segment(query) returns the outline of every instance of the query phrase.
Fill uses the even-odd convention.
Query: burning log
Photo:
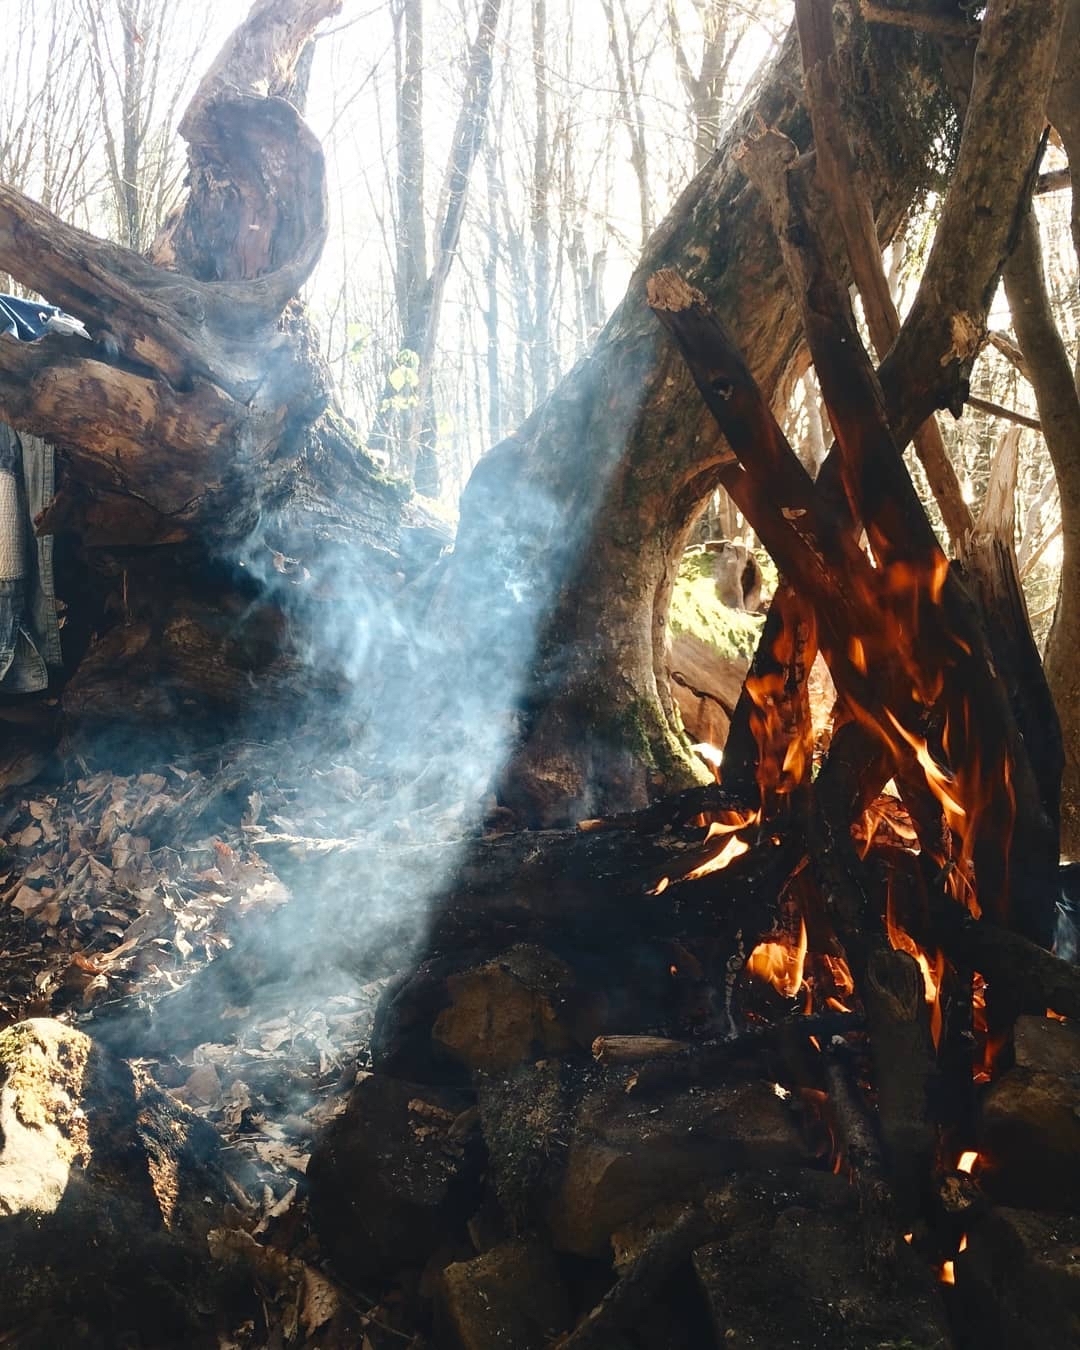
[[[722,470],[724,483],[799,596],[775,607],[745,692],[753,700],[756,676],[770,694],[734,728],[735,767],[726,784],[746,796],[745,765],[755,763],[765,822],[781,829],[777,785],[799,738],[795,719],[782,715],[784,694],[799,687],[797,675],[769,686],[764,673],[792,669],[794,632],[804,632],[807,652],[819,642],[839,692],[846,717],[802,812],[819,903],[842,946],[866,1014],[884,1152],[862,1122],[848,1080],[834,1065],[826,1071],[854,1153],[870,1160],[870,1210],[892,1222],[895,1205],[884,1196],[882,1161],[906,1215],[929,1209],[940,1125],[936,1110],[944,947],[958,962],[961,974],[951,983],[949,1062],[963,1067],[964,990],[1001,935],[1015,944],[1023,933],[1049,945],[1053,918],[1059,754],[1054,752],[1054,718],[1036,727],[1030,711],[1048,700],[1021,695],[1026,679],[1045,691],[1045,681],[1026,656],[1004,668],[1025,673],[1004,686],[993,653],[1027,625],[1004,559],[968,553],[985,617],[944,558],[897,448],[919,423],[913,408],[933,409],[922,386],[911,405],[908,380],[917,365],[907,328],[897,345],[913,364],[906,373],[893,354],[884,396],[857,335],[853,316],[811,212],[798,152],[784,137],[765,131],[744,147],[743,164],[769,208],[838,441],[818,484],[812,484],[795,459],[735,348],[701,297],[671,272],[656,273],[649,285],[649,303],[674,338],[738,461]],[[874,875],[855,850],[850,831],[889,776],[896,776],[909,802],[926,874],[918,883],[934,913],[919,946],[894,920]],[[960,288],[973,299],[964,321],[978,331],[992,282],[1000,266],[1008,219],[997,216],[979,240]],[[977,81],[964,137],[955,195],[973,190],[972,169],[994,91]],[[810,63],[828,57],[822,9],[801,6],[802,35]],[[983,35],[985,61],[1001,60],[1003,17],[995,12]],[[1004,980],[992,990],[1003,1027],[1015,1016],[1017,995]],[[943,362],[961,373],[973,354],[956,329]],[[1032,110],[1032,138],[1008,168],[1020,191],[1037,134]],[[845,216],[849,247],[862,247],[866,233],[857,210]],[[875,314],[884,347],[895,335],[895,315]],[[828,139],[822,153],[836,191],[837,148]],[[818,87],[817,118],[834,139],[842,133],[830,122]],[[856,272],[869,287],[879,271],[857,257]],[[957,929],[984,952],[957,954]],[[1054,995],[1068,1000],[1070,979],[1057,972]],[[946,271],[958,261],[941,249],[934,265]],[[918,308],[912,324],[935,327],[925,308]],[[1036,959],[1036,989],[1051,973]],[[780,792],[789,795],[803,778],[792,774]],[[865,527],[872,562],[856,543]]]
[[[879,1115],[891,1170],[904,1212],[911,1215],[925,1200],[934,1162],[937,1129],[931,1106],[936,1073],[923,975],[912,956],[892,947],[870,889],[870,875],[855,853],[850,834],[851,811],[858,806],[861,785],[857,770],[878,760],[875,747],[859,724],[849,723],[835,735],[828,763],[816,783],[811,849],[827,911],[832,917],[865,1008],[874,1060]],[[853,741],[857,753],[845,753]]]

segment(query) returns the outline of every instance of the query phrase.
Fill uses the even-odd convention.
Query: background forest
[[[416,480],[452,514],[469,473],[482,452],[517,427],[587,348],[621,295],[645,241],[714,147],[717,136],[791,21],[786,0],[587,0],[490,0],[478,6],[396,0],[355,13],[347,10],[315,37],[306,113],[327,154],[332,233],[306,294],[347,418],[394,471]],[[5,0],[8,41],[0,58],[0,178],[80,227],[145,250],[181,192],[184,158],[175,126],[200,74],[234,21],[232,13],[203,0],[177,7],[164,0]],[[1034,399],[1005,338],[1011,322],[1002,297],[990,319],[1003,340],[986,348],[973,376],[974,396],[1018,415],[1013,419],[977,406],[944,428],[966,498],[978,504],[1001,433],[1019,427],[1018,554],[1037,638],[1050,628],[1060,557],[1055,482],[1037,429]],[[1075,354],[1078,319],[1075,254],[1069,241],[1068,177],[1038,198],[1047,274],[1062,334]],[[931,192],[887,255],[891,283],[902,313],[934,228],[936,199]],[[812,374],[799,381],[781,417],[809,463],[821,461],[827,427]],[[717,525],[732,534],[738,523],[724,512]]]

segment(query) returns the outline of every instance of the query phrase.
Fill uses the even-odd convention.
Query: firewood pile
[[[710,872],[723,844],[699,819],[722,814],[723,790],[704,789],[638,817],[572,831],[484,838],[472,846],[434,921],[424,959],[386,987],[373,1027],[370,1072],[361,1074],[346,1111],[317,1140],[308,1173],[312,1219],[326,1253],[347,1286],[412,1290],[412,1314],[442,1346],[975,1345],[1070,1344],[1078,1311],[1068,1272],[1077,1252],[1075,1173],[1080,1035],[1046,1010],[1078,1015],[1080,972],[1003,929],[983,945],[966,910],[940,929],[946,948],[929,947],[913,896],[926,900],[913,824],[895,796],[874,801],[859,871],[874,882],[880,908],[860,918],[883,939],[854,975],[803,847],[751,830],[752,847]],[[379,1313],[405,1331],[417,1326],[394,1300]],[[993,1025],[995,998],[1011,1020]]]

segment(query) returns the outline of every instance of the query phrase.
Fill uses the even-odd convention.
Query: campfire
[[[902,387],[885,399],[800,188],[793,146],[767,131],[746,146],[743,166],[770,203],[837,441],[816,483],[803,471],[729,336],[702,295],[669,269],[650,278],[647,300],[678,345],[732,452],[720,478],[782,573],[715,781],[631,815],[581,821],[576,831],[489,839],[442,902],[421,965],[385,996],[373,1037],[373,1070],[311,1160],[312,1211],[335,1260],[357,1280],[424,1267],[444,1343],[538,1345],[1038,1345],[1075,1339],[1077,1304],[1057,1288],[1075,1239],[1075,1193],[1051,1195],[1078,1142],[1057,1075],[1076,1071],[1079,973],[1050,955],[1059,890],[1057,824],[1061,747],[1006,539],[993,519],[980,520],[957,563],[946,559],[902,462],[893,428],[906,426]],[[806,686],[820,653],[838,691],[827,739],[814,738]],[[1058,1291],[1026,1322],[1020,1311],[1039,1286]],[[953,343],[958,360],[973,339],[956,313]],[[439,1241],[464,1248],[457,1260],[434,1254]]]
[[[1033,1350],[1080,1343],[1080,968],[1053,954],[1063,879],[1058,843],[1062,740],[1017,576],[1006,491],[989,493],[980,520],[940,490],[954,558],[944,550],[901,457],[909,439],[933,463],[936,409],[962,411],[992,292],[1029,199],[1045,98],[1018,94],[1011,140],[987,69],[1036,69],[1044,92],[1057,58],[1033,5],[988,6],[959,156],[919,295],[904,326],[882,297],[875,219],[829,97],[833,5],[797,4],[814,163],[781,132],[806,120],[780,77],[714,201],[706,177],[684,202],[718,231],[748,194],[768,212],[808,348],[836,442],[813,480],[796,457],[739,347],[703,293],[721,267],[694,232],[660,231],[606,335],[596,388],[583,361],[557,395],[480,464],[453,557],[441,559],[441,533],[365,460],[321,391],[299,415],[296,392],[317,366],[305,322],[282,318],[324,238],[323,156],[284,96],[243,98],[288,203],[273,218],[297,231],[288,266],[270,270],[242,220],[251,258],[202,282],[201,196],[220,194],[234,123],[198,115],[193,207],[164,240],[169,285],[141,258],[113,275],[100,259],[123,255],[57,223],[36,265],[69,298],[100,273],[110,322],[93,355],[16,351],[12,387],[52,389],[93,491],[62,506],[129,550],[188,546],[162,567],[179,598],[161,619],[151,569],[127,560],[110,582],[119,612],[64,690],[64,717],[104,708],[122,729],[128,688],[151,723],[177,723],[177,760],[160,773],[91,770],[53,795],[11,804],[4,890],[22,967],[0,1037],[0,1262],[8,1292],[0,1341],[30,1345],[162,1344],[436,1350],[697,1350],[707,1346],[847,1350]],[[671,572],[704,494],[723,487],[778,568],[779,578],[723,747],[693,766],[660,677]],[[536,446],[574,444],[620,418],[624,446],[592,483],[561,486],[530,461],[520,481],[546,503],[534,577],[502,579],[498,528],[529,523],[498,491]],[[378,568],[361,654],[326,662],[312,712],[308,628],[337,629],[316,594],[366,593]],[[243,541],[222,615],[204,605],[207,540]],[[217,745],[225,705],[265,715],[271,690],[286,709],[259,743]],[[822,239],[820,194],[829,199],[880,364],[871,363],[834,250]],[[655,479],[617,549],[591,517],[621,503],[644,463]],[[248,37],[228,46],[221,88],[268,87]],[[296,49],[274,66],[286,83],[328,0],[274,40]],[[675,423],[698,459],[647,461],[648,437]],[[808,685],[816,661],[827,667],[836,696],[826,727],[813,723]],[[430,711],[450,672],[465,672],[455,725]],[[273,493],[224,468],[222,446],[236,442]],[[624,597],[612,588],[633,549],[651,556]],[[979,169],[993,157],[1005,212],[991,211]],[[435,616],[461,643],[405,640]],[[375,511],[335,510],[361,480]],[[279,362],[269,383],[254,356],[263,338]],[[83,445],[87,405],[109,436]],[[180,753],[189,714],[201,725],[190,759]]]

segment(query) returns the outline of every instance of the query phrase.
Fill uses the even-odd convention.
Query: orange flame
[[[886,714],[896,731],[912,750],[926,777],[928,785],[941,804],[951,829],[961,827],[966,817],[966,813],[954,790],[955,779],[934,760],[926,740],[915,735],[906,729],[891,710],[886,710]]]
[[[974,972],[972,979],[972,1022],[977,1041],[981,1048],[981,1055],[973,1070],[974,1082],[983,1083],[991,1081],[995,1060],[1008,1040],[1008,1034],[1003,1032],[996,1035],[991,1035],[987,1018],[986,1003],[987,986],[983,976],[978,972]]]
[[[940,993],[945,966],[944,954],[939,950],[932,959],[908,934],[898,922],[895,915],[893,890],[891,884],[887,891],[886,912],[886,928],[890,943],[895,950],[904,951],[916,960],[922,973],[926,1000],[931,1006],[931,1035],[935,1049],[939,1046],[943,1025],[943,1018]]]
[[[831,975],[834,987],[839,995],[845,996],[853,994],[855,987],[854,980],[847,962],[843,958],[824,954],[822,960]]]
[[[725,868],[738,857],[748,852],[750,846],[736,835],[732,834],[721,849],[713,856],[685,875],[684,880],[693,880]]]
[[[771,983],[784,998],[794,998],[804,983],[804,969],[807,950],[807,933],[805,921],[801,919],[799,940],[796,948],[780,942],[761,942],[752,952],[747,963],[747,970],[756,977]]]

